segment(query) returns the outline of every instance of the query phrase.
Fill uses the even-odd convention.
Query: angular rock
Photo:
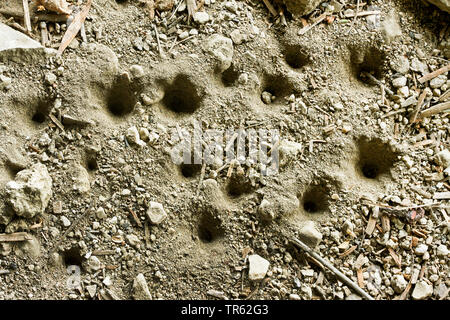
[[[199,11],[193,14],[193,19],[196,23],[200,24],[204,24],[210,20],[210,17],[208,13],[206,12]]]
[[[81,165],[79,164],[75,164],[72,169],[71,172],[73,184],[73,189],[81,193],[86,193],[90,191],[90,187],[89,174],[85,168]]]
[[[314,222],[312,221],[307,221],[299,231],[299,236],[300,240],[304,242],[311,247],[314,248],[320,243],[322,239],[322,235],[317,229]]]
[[[231,65],[234,53],[233,42],[230,38],[225,37],[219,34],[214,34],[208,38],[205,45],[205,50],[214,56],[217,61],[217,66],[218,72],[222,72],[228,69]]]
[[[22,33],[0,22],[0,61],[6,61],[10,60],[18,62],[27,62],[39,60],[49,54],[56,54],[56,50],[44,48],[41,44]]]
[[[400,294],[401,293],[405,290],[407,286],[407,282],[403,276],[403,275],[399,274],[401,275],[395,275],[392,281],[392,287],[396,293]]]
[[[280,142],[278,152],[279,150],[280,166],[284,166],[297,157],[302,150],[302,145],[303,144],[292,141],[284,139]]]
[[[419,281],[415,286],[415,287],[412,294],[412,298],[415,300],[423,300],[429,297],[433,294],[433,286],[424,281]]]
[[[249,279],[253,281],[256,281],[264,279],[265,275],[266,275],[269,268],[270,262],[260,256],[256,254],[248,256],[249,264]]]
[[[11,206],[14,212],[19,216],[26,218],[31,218],[38,214],[42,214],[45,210],[52,195],[52,180],[45,165],[41,164],[35,164],[29,169],[23,170],[18,173],[15,180],[8,182],[5,189],[6,191],[6,200]]]
[[[151,201],[150,200],[150,204],[146,214],[151,223],[157,225],[161,223],[167,218],[167,214],[164,209],[162,204],[157,202]]]
[[[136,277],[133,282],[133,298],[136,300],[151,300],[152,298],[145,278],[143,274],[141,273],[136,276]]]
[[[31,239],[26,241],[20,242],[15,246],[14,247],[14,253],[19,256],[23,257],[27,256],[32,258],[34,259],[39,257],[41,253],[41,247],[38,239],[32,235],[30,235]]]

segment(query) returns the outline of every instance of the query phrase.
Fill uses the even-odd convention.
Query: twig
[[[359,17],[371,15],[376,15],[381,13],[381,11],[375,10],[373,11],[364,11],[354,14],[356,13],[350,13],[346,15],[343,16],[346,18],[351,18],[356,16]]]
[[[44,21],[51,22],[66,22],[70,15],[45,14],[38,14],[30,13],[30,19],[34,22]],[[15,11],[8,9],[0,9],[0,14],[2,14],[13,17],[19,18],[23,18],[23,14],[24,13]]]
[[[425,110],[420,113],[420,118],[428,117],[435,114],[446,111],[448,109],[450,109],[450,101],[446,101],[448,102],[445,102],[435,105],[432,107]]]
[[[25,26],[28,32],[30,32],[32,31],[30,17],[30,13],[28,4],[28,0],[22,0],[24,13],[24,20]]]
[[[64,35],[59,48],[58,53],[60,56],[63,52],[79,32],[89,12],[92,2],[92,0],[88,0],[88,2],[81,12],[78,13],[75,17]]]
[[[263,0],[264,4],[265,4],[269,11],[273,16],[277,16],[277,13],[275,9],[272,5],[268,0]]]
[[[159,34],[158,32],[155,24],[153,24],[153,29],[154,29],[157,41],[159,55],[162,56],[161,44],[160,43]]]
[[[0,242],[18,242],[27,241],[32,239],[30,235],[25,232],[15,232],[17,233],[5,234],[0,234]]]
[[[170,53],[173,48],[184,42],[193,38],[194,37],[196,36],[193,35],[191,36],[190,36],[178,42],[174,43],[171,47],[168,52]]]
[[[361,296],[368,300],[373,300],[375,299],[363,290],[355,283],[345,275],[338,270],[326,260],[324,259],[315,252],[305,244],[299,240],[295,238],[289,239],[296,245],[305,251],[310,255],[317,260],[326,267],[342,281],[351,288],[357,293]]]
[[[137,225],[141,228],[143,227],[143,226],[140,220],[137,215],[132,209],[131,207],[128,207],[128,209]]]
[[[362,72],[361,74],[367,77],[377,84],[381,87],[384,87],[384,90],[391,96],[395,95],[394,94],[389,88],[385,87],[383,83],[379,80],[374,77],[374,76],[367,72]]]
[[[320,23],[326,18],[327,14],[328,13],[322,13],[314,23],[310,25],[299,30],[298,35],[303,35],[318,24]]]
[[[352,22],[350,27],[347,32],[347,34],[350,33],[350,32],[353,28],[356,22],[356,20],[358,16],[360,4],[360,0],[357,0],[357,5],[356,10],[353,21]]]
[[[420,111],[423,105],[424,100],[426,96],[427,92],[426,90],[423,90],[418,99],[418,101],[416,107],[412,113],[409,120],[410,124],[412,124],[416,121],[418,114]]]
[[[425,75],[418,79],[418,81],[422,84],[427,81],[431,80],[436,77],[448,71],[450,71],[450,64],[449,64],[445,66],[432,72]]]

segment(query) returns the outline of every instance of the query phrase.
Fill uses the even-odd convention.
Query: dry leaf
[[[69,9],[69,4],[65,1],[67,0],[35,0],[35,1],[38,6],[38,7],[42,7],[46,9],[47,10],[55,12],[60,14],[64,14],[68,15],[72,13],[72,9]]]

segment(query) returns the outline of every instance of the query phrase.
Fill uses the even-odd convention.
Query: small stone
[[[272,96],[269,92],[265,91],[263,93],[262,91],[261,97],[262,101],[266,104],[270,104],[272,101]]]
[[[423,300],[431,296],[433,292],[433,286],[422,280],[422,281],[417,282],[414,289],[412,294],[412,298],[415,300]]]
[[[162,204],[157,202],[151,201],[150,200],[150,204],[146,214],[151,223],[157,225],[161,223],[167,218],[167,214],[164,209]]]
[[[149,140],[149,134],[150,136],[148,129],[146,128],[143,128],[139,129],[139,131],[140,139],[145,142],[148,142]]]
[[[266,275],[269,268],[270,263],[267,260],[256,254],[248,256],[249,264],[249,279],[253,281],[263,280]]]
[[[405,76],[401,76],[401,77],[396,78],[392,81],[392,85],[396,88],[399,88],[405,86],[407,82],[407,78]]]
[[[406,98],[409,96],[409,90],[408,86],[404,86],[400,88],[397,91],[400,96]]]
[[[126,235],[126,239],[129,244],[133,247],[137,247],[140,243],[140,242],[139,238],[135,235],[133,234],[129,234],[131,235]]]
[[[301,300],[301,297],[297,294],[290,294],[289,297],[290,300]]]
[[[231,32],[230,37],[232,39],[233,43],[237,45],[242,44],[245,40],[246,36],[239,31],[241,30],[236,29],[235,30]]]
[[[100,270],[102,266],[100,260],[95,256],[90,256],[86,263],[86,270],[90,273],[94,273],[99,270]]]
[[[392,287],[396,293],[402,293],[406,288],[408,283],[407,282],[404,278],[403,275],[395,275],[391,283]]]
[[[88,285],[90,286],[86,286],[86,289],[88,293],[91,298],[94,298],[97,292],[97,285]]]
[[[441,88],[445,83],[446,85],[447,80],[447,76],[443,75],[440,75],[430,81],[430,87],[433,89]]]
[[[132,144],[136,145],[141,146],[141,147],[146,145],[145,142],[140,139],[140,136],[137,128],[135,127],[137,126],[134,126],[127,129],[126,134],[126,138],[129,143]]]
[[[70,226],[71,224],[70,220],[66,217],[65,216],[61,216],[60,219],[64,227],[66,227],[66,228]]]
[[[428,250],[428,246],[425,244],[420,244],[416,247],[415,251],[415,255],[416,254],[420,256],[423,256],[427,251]]]
[[[52,195],[52,180],[45,165],[41,164],[36,164],[29,169],[23,170],[18,173],[15,180],[11,181],[6,184],[6,200],[11,206],[14,212],[19,216],[26,218],[31,218],[38,214],[42,214],[46,208]]]
[[[143,67],[139,65],[132,65],[130,68],[130,72],[133,78],[140,78],[144,76],[145,74]]]
[[[136,300],[151,300],[152,298],[145,278],[143,274],[139,273],[136,277],[133,282],[133,298]]]
[[[108,276],[106,276],[103,281],[103,284],[107,287],[109,287],[113,284],[111,278]]]
[[[180,41],[181,40],[183,40],[189,37],[189,32],[187,31],[185,31],[179,34]]]
[[[439,245],[436,252],[437,256],[442,257],[447,257],[449,255],[449,251],[446,246],[441,244],[442,245]]]
[[[89,174],[86,169],[86,168],[81,165],[77,163],[76,162],[71,169],[72,181],[72,188],[80,193],[85,193],[89,192],[91,187],[90,188]]]
[[[437,157],[439,163],[445,168],[450,167],[450,151],[446,149],[445,149],[436,154],[436,158]]]
[[[317,229],[314,222],[313,221],[309,221],[304,224],[304,225],[299,231],[299,236],[300,240],[304,241],[308,245],[313,248],[314,248],[320,243],[322,239],[322,235]]]
[[[400,55],[398,55],[391,60],[390,63],[391,68],[395,71],[402,74],[406,74],[409,70],[410,68],[410,64],[408,58],[404,56]]]
[[[204,24],[209,21],[210,17],[208,13],[206,12],[199,11],[193,14],[193,20],[198,23],[200,24]]]
[[[107,216],[105,212],[104,208],[100,207],[96,210],[96,217],[101,220],[101,219],[105,219]]]
[[[213,56],[214,56],[217,61],[217,66],[218,72],[223,72],[228,69],[231,65],[233,57],[234,50],[233,45],[233,41],[229,38],[223,36],[219,34],[214,34],[206,40],[205,49]]]
[[[52,85],[56,83],[57,79],[57,76],[54,74],[50,72],[45,75],[45,80],[48,85]]]
[[[6,76],[2,75],[0,75],[0,91],[10,86],[12,82],[12,79]]]
[[[302,270],[300,271],[303,276],[306,277],[313,277],[314,275],[314,270],[312,269],[305,269],[307,270]]]

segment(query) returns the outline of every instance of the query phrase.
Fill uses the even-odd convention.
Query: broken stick
[[[420,116],[421,118],[428,117],[435,114],[446,111],[446,110],[450,110],[450,101],[448,101],[446,102],[440,103],[432,107],[422,111],[420,114]]]
[[[345,275],[338,270],[326,260],[324,259],[315,252],[305,244],[296,238],[292,238],[291,241],[296,245],[305,251],[314,258],[319,261],[322,265],[326,267],[333,273],[343,282],[351,288],[362,297],[368,300],[373,300],[375,299],[363,290],[355,283]]]
[[[25,26],[28,32],[31,32],[32,30],[31,26],[30,13],[28,4],[28,0],[22,0],[23,4],[24,16],[24,20]]]
[[[436,77],[446,72],[450,71],[450,64],[449,64],[445,66],[432,72],[425,75],[418,79],[418,81],[422,84],[427,81],[431,80]]]
[[[27,241],[32,239],[30,235],[25,232],[15,232],[17,233],[5,234],[0,234],[0,242],[18,242]]]

